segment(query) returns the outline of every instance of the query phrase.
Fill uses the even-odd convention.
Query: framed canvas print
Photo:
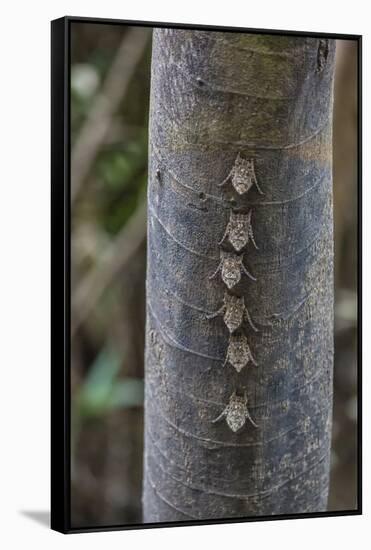
[[[361,106],[361,36],[64,17],[52,22],[52,528],[64,532],[170,526],[361,514],[360,212]]]

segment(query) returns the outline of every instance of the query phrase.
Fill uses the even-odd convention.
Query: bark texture
[[[332,113],[333,74],[335,43],[325,39],[164,29],[155,29],[153,40],[148,208],[148,242],[144,484],[143,491],[143,521],[148,522],[240,517],[323,511],[327,508],[332,410],[333,327]],[[257,333],[246,320],[242,329],[258,367],[250,362],[238,372],[229,362],[224,366],[230,335],[222,314],[212,319],[207,316],[221,308],[227,288],[220,273],[210,280],[220,261],[220,250],[233,251],[228,238],[219,246],[232,213],[251,213],[251,224],[258,251],[250,240],[243,250],[243,263],[256,282],[241,272],[241,279],[229,292],[243,298]],[[240,196],[230,183],[218,186],[228,175],[238,157],[253,160],[258,185]],[[224,418],[215,423],[236,390],[240,396],[246,391],[248,411],[257,428],[248,420],[235,434]]]

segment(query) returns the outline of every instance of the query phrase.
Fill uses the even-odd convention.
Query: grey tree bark
[[[303,37],[156,29],[153,38],[148,209],[147,315],[145,393],[145,456],[142,518],[146,522],[225,518],[325,511],[328,493],[332,410],[333,325],[332,110],[335,43],[331,40]],[[227,296],[244,297],[245,313],[241,323],[242,306],[222,309]]]

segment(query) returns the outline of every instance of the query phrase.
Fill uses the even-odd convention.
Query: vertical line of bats
[[[223,235],[218,244],[220,248],[220,262],[216,270],[208,279],[213,279],[220,273],[222,281],[226,287],[221,307],[214,313],[206,316],[209,320],[221,315],[229,332],[229,340],[224,365],[230,364],[238,373],[250,363],[257,367],[258,363],[254,357],[243,329],[244,320],[254,332],[258,332],[245,303],[245,298],[232,293],[232,289],[239,283],[243,274],[255,283],[256,279],[244,265],[244,250],[250,243],[258,250],[252,227],[252,209],[244,213],[237,213],[230,209],[230,217]],[[222,187],[230,183],[235,191],[240,195],[246,194],[254,185],[260,194],[263,194],[256,177],[253,159],[243,159],[239,152],[233,166],[226,178],[218,186]],[[228,427],[234,432],[240,430],[248,420],[254,427],[258,427],[252,418],[247,407],[247,392],[237,387],[230,397],[227,406],[213,422],[217,422],[225,418]],[[223,247],[225,243],[229,243],[233,250],[227,250]]]

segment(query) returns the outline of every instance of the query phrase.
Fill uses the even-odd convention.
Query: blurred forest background
[[[141,483],[142,469],[144,328],[145,318],[147,136],[150,83],[151,29],[89,23],[73,23],[71,34],[71,201],[72,205],[71,256],[71,314],[72,470],[72,525],[82,527],[141,522]],[[337,43],[334,134],[334,178],[336,279],[334,416],[330,510],[350,510],[356,508],[357,410],[357,87],[357,44],[342,40]]]

